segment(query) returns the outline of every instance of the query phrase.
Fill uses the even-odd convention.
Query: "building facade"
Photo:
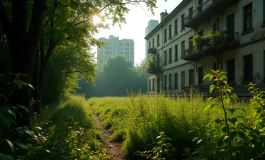
[[[164,93],[175,94],[182,93],[189,87],[207,88],[212,82],[206,80],[202,80],[205,74],[210,73],[212,69],[218,69],[227,72],[227,75],[229,84],[235,87],[240,86],[246,87],[248,83],[252,81],[257,84],[263,84],[265,79],[265,14],[264,10],[265,6],[265,0],[183,0],[163,21],[159,23],[157,27],[144,38],[152,44],[148,46],[148,58],[150,63],[148,71],[149,75],[148,83],[149,83],[149,93],[157,93],[163,91]]]
[[[130,39],[121,39],[120,41],[119,37],[116,37],[112,35],[110,35],[108,39],[102,37],[98,39],[100,40],[98,41],[106,43],[104,44],[106,45],[100,48],[97,48],[97,62],[98,68],[102,68],[102,66],[106,63],[108,58],[111,56],[113,56],[119,54],[124,56],[126,60],[127,60],[132,63],[133,66],[134,64],[134,40]]]
[[[158,24],[159,23],[158,20],[150,20],[148,23],[147,27],[145,29],[145,36],[147,36]],[[146,49],[145,53],[145,57],[147,60],[148,56],[148,44],[149,46],[148,42],[149,43],[146,39],[145,46]]]

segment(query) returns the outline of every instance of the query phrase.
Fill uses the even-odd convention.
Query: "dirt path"
[[[103,125],[100,120],[98,116],[93,112],[96,124],[98,125],[100,131],[101,131],[103,138],[103,147],[107,149],[107,153],[110,157],[111,160],[125,160],[125,159],[120,150],[121,150],[122,144],[113,142],[111,141],[111,137],[110,139],[112,133],[108,130],[104,129]]]

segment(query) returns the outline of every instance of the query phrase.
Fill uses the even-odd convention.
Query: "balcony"
[[[150,68],[148,68],[148,74],[157,74],[161,72],[161,67],[157,66],[150,66]]]
[[[196,44],[195,48],[194,46],[190,48],[185,50],[185,54],[183,57],[184,60],[192,60],[192,61],[201,59],[202,58],[209,56],[212,56],[223,52],[230,49],[236,48],[239,44],[238,38],[239,34],[238,32],[235,33],[223,32],[219,34],[221,35],[215,36],[217,35],[208,36],[208,35],[200,37],[198,36],[193,38],[197,38],[196,40]]]
[[[204,3],[199,6],[194,10],[187,16],[184,19],[184,26],[186,27],[193,28],[197,27],[198,24],[210,18],[213,14],[218,13],[219,13],[224,10],[230,5],[235,3],[239,1],[237,0],[206,0]]]
[[[157,53],[157,49],[155,48],[149,48],[148,51],[148,53],[155,54]]]

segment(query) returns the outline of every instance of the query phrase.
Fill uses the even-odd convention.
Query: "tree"
[[[55,49],[61,44],[74,39],[76,43],[80,40],[87,40],[90,45],[101,44],[92,37],[98,31],[98,27],[107,27],[107,24],[99,26],[95,26],[92,22],[92,18],[94,14],[99,14],[100,12],[104,12],[103,23],[105,18],[113,18],[112,24],[126,22],[124,16],[129,10],[126,4],[143,2],[146,3],[150,10],[152,11],[155,6],[155,0],[141,0],[137,1],[123,0],[115,0],[111,1],[107,0],[75,0],[12,0],[0,0],[0,23],[10,49],[12,68],[11,72],[15,74],[22,73],[27,75],[27,77],[22,77],[24,82],[33,84],[36,89],[34,97],[38,100],[41,100],[41,95],[45,69]],[[29,107],[32,92],[27,88],[24,87],[22,90],[16,90],[13,95],[10,104],[15,105],[19,104]],[[19,120],[18,121],[19,126],[28,125],[30,117],[28,113],[22,111],[23,119]],[[39,112],[39,105],[33,110]]]
[[[103,71],[99,72],[98,76],[95,80],[95,86],[93,87],[90,85],[86,83],[81,79],[79,82],[81,88],[77,88],[77,92],[82,93],[86,93],[87,97],[100,96],[126,96],[127,94],[127,90],[129,91],[136,92],[140,90],[144,92],[146,91],[147,85],[147,76],[146,71],[143,70],[147,67],[145,67],[144,63],[143,63],[135,68],[133,68],[132,64],[129,62],[125,60],[124,56],[120,55],[115,55],[117,56],[110,57],[107,62],[103,67]]]

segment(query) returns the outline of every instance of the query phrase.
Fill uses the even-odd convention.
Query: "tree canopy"
[[[130,62],[126,61],[123,55],[117,55],[116,56],[110,57],[107,62],[103,67],[103,71],[98,73],[98,77],[95,80],[95,85],[94,87],[84,82],[86,81],[82,80],[82,78],[79,82],[80,87],[82,87],[81,89],[77,89],[78,94],[79,93],[85,93],[88,97],[99,96],[125,96],[127,95],[127,91],[131,91],[135,92],[139,91],[146,92],[147,88],[147,73],[144,71],[145,67],[144,68],[145,62],[140,65],[134,68],[133,67]]]

